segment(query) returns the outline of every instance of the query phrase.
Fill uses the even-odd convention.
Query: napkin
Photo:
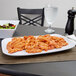
[[[72,40],[75,44],[76,46],[76,36],[74,34],[70,35],[66,34],[68,35],[65,35],[66,37]]]

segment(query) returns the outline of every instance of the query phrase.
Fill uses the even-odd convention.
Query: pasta
[[[50,36],[49,34],[45,35],[39,35],[38,37],[30,36],[25,36],[22,38],[13,38],[9,43],[8,41],[7,47],[8,53],[14,53],[15,52],[24,50],[28,53],[38,53],[44,51],[42,50],[46,51],[57,48],[62,48],[64,46],[68,45],[68,44],[63,38],[54,36]]]
[[[21,51],[25,49],[25,40],[22,38],[13,38],[12,41],[8,42],[7,46],[8,52],[9,53],[13,53],[19,51]]]

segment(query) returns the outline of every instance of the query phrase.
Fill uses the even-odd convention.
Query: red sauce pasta
[[[13,38],[9,43],[8,41],[7,47],[8,53],[14,53],[15,52],[24,50],[28,53],[38,53],[43,51],[47,51],[52,49],[61,48],[64,46],[68,45],[68,44],[63,38],[49,35],[49,34],[45,35],[39,35],[38,37],[30,36],[25,36],[22,38]]]

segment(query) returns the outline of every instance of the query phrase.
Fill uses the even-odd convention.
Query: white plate
[[[66,50],[67,52],[67,50],[72,48],[75,47],[75,43],[74,43],[69,39],[61,35],[57,34],[50,34],[53,36],[61,37],[65,39],[68,43],[68,45],[61,48],[50,50],[46,51],[48,52],[43,51],[39,53],[29,53],[25,52],[25,50],[13,53],[12,54],[8,53],[8,50],[6,48],[7,43],[10,41],[11,41],[12,38],[6,38],[2,40],[2,52],[7,55],[12,56],[26,56],[35,55],[44,54],[51,53],[58,52]]]

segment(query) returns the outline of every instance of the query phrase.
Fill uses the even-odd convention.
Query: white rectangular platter
[[[6,47],[8,42],[11,41],[12,38],[7,38],[3,39],[1,44],[2,48],[2,52],[7,55],[10,56],[26,56],[37,55],[51,53],[64,51],[68,51],[67,50],[72,48],[75,47],[75,43],[71,40],[61,35],[57,34],[50,34],[53,36],[62,37],[63,38],[67,41],[68,45],[61,48],[50,50],[46,51],[48,52],[44,51],[43,51],[39,53],[28,53],[24,50],[10,54],[9,52],[8,54],[8,51]]]

